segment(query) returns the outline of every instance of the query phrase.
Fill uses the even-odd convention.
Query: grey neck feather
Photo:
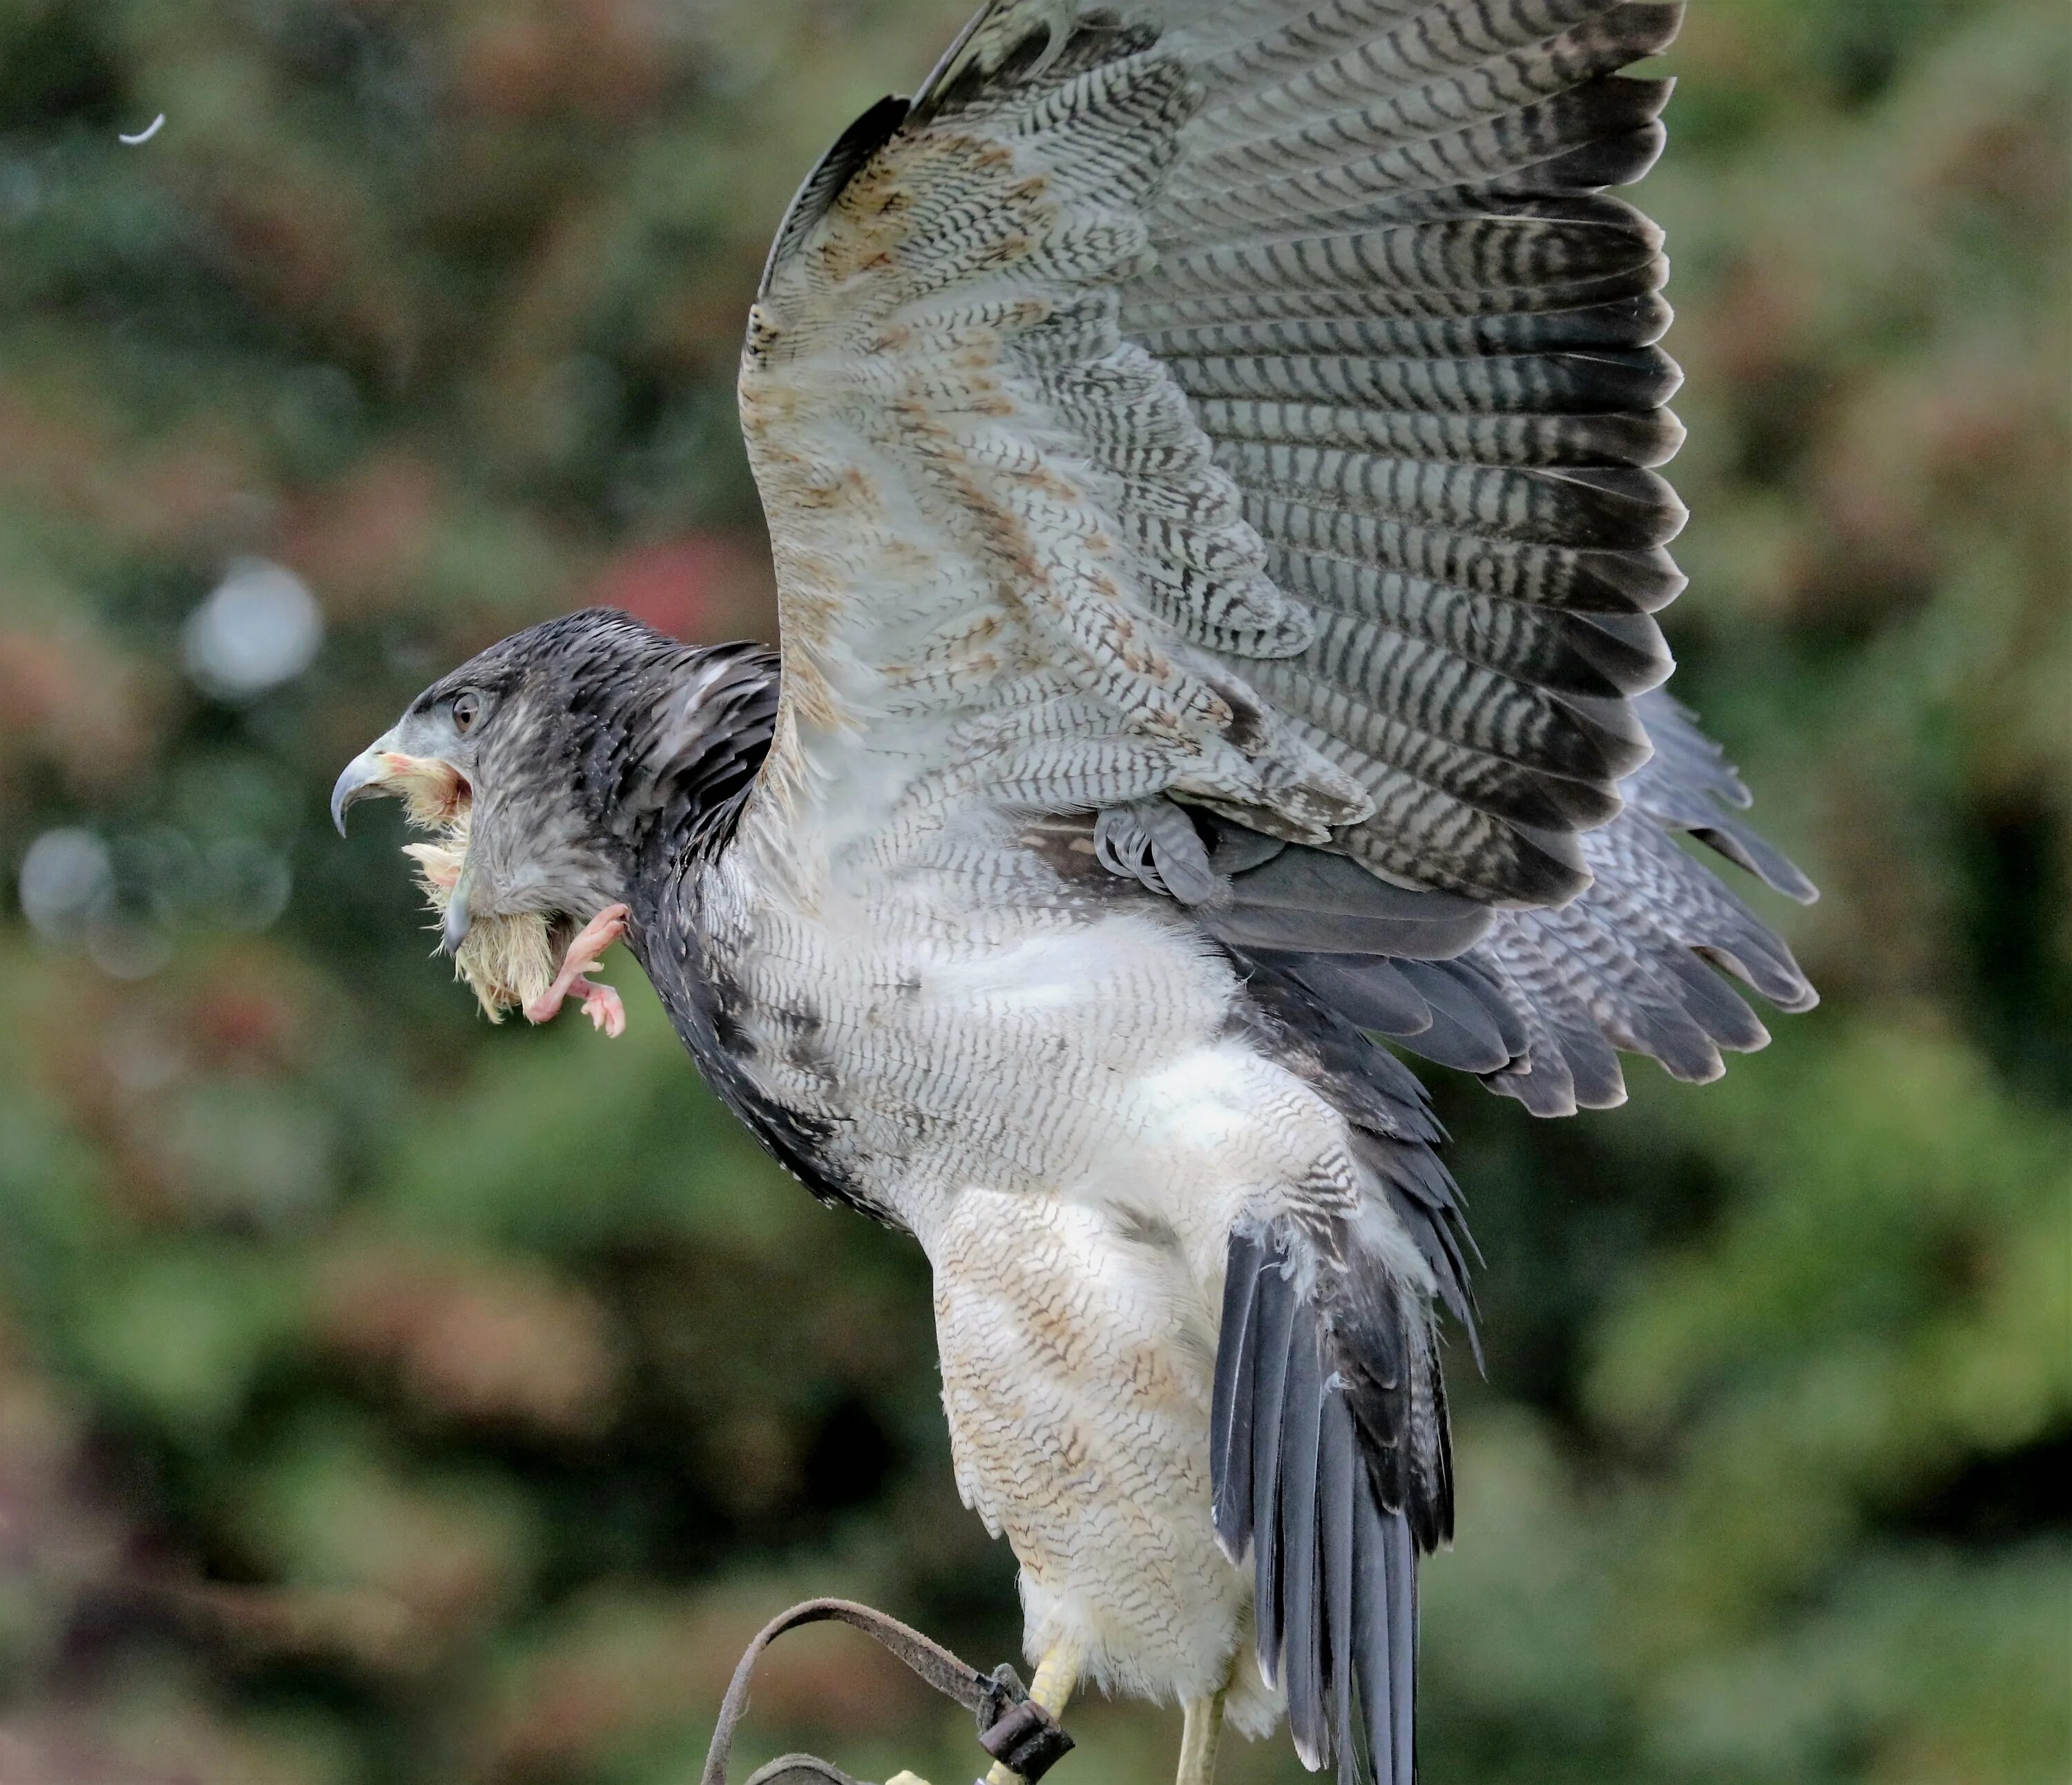
[[[631,884],[665,873],[689,852],[709,853],[723,847],[771,741],[777,705],[778,666],[775,653],[752,643],[691,648],[642,628],[619,625],[597,639],[600,649],[569,664],[569,703],[563,741],[575,801],[598,841],[624,861]]]

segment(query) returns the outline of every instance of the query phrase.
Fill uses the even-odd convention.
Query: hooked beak
[[[392,785],[399,772],[397,764],[409,761],[384,750],[378,743],[352,760],[336,782],[331,795],[330,814],[341,838],[347,834],[346,813],[353,804],[365,798],[396,790]]]
[[[364,798],[379,794],[393,794],[405,800],[412,823],[427,827],[447,823],[465,806],[471,793],[467,781],[452,765],[436,757],[417,757],[390,748],[390,737],[384,737],[348,764],[333,788],[330,809],[334,823],[342,836],[346,831],[345,814],[351,806]]]

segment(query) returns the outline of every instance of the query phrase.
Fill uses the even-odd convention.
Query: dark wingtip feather
[[[1655,165],[1667,146],[1667,129],[1658,121],[1651,121],[1627,132],[1579,146],[1513,175],[1506,181],[1502,190],[1528,193],[1553,191],[1592,191],[1637,183]],[[1622,85],[1642,85],[1636,80],[1621,80]]]
[[[1556,1025],[1552,1031],[1568,1073],[1570,1097],[1577,1108],[1604,1110],[1622,1106],[1628,1095],[1618,1053],[1601,1033],[1568,1025]]]
[[[1523,1016],[1512,1002],[1500,977],[1480,960],[1470,956],[1425,966],[1425,972],[1444,978],[1459,994],[1471,1000],[1482,1016],[1494,1025],[1502,1044],[1514,1059],[1523,1058],[1529,1048],[1529,1032]]]
[[[1392,1628],[1386,1552],[1388,1519],[1370,1496],[1362,1496],[1356,1504],[1354,1549],[1354,1671],[1361,1702],[1367,1765],[1375,1785],[1411,1785],[1408,1777],[1399,1777],[1395,1762],[1393,1686],[1395,1676],[1391,1652]]]
[[[1660,291],[1655,289],[1593,306],[1518,319],[1529,335],[1520,347],[1547,350],[1606,348],[1636,349],[1655,347],[1667,333],[1674,319],[1673,308]]]
[[[1647,613],[1616,614],[1598,613],[1564,614],[1564,642],[1612,680],[1618,692],[1631,696],[1651,691],[1667,681],[1676,667],[1657,622]]]
[[[1819,897],[1818,888],[1797,865],[1751,828],[1724,818],[1692,832],[1698,839],[1774,890],[1802,905],[1815,904]]]
[[[1770,1042],[1770,1033],[1749,1006],[1730,990],[1726,983],[1691,954],[1678,949],[1664,958],[1677,980],[1684,1007],[1713,1042],[1723,1049],[1743,1053],[1758,1051]]]
[[[1622,780],[1647,762],[1655,747],[1633,703],[1622,697],[1602,697],[1577,694],[1564,694],[1554,698],[1593,747],[1603,775],[1615,782]]]
[[[1585,29],[1618,50],[1624,65],[1663,53],[1672,44],[1682,26],[1686,0],[1630,0],[1595,19]]]
[[[1482,1081],[1491,1092],[1519,1101],[1531,1115],[1549,1119],[1576,1115],[1579,1109],[1573,1081],[1558,1048],[1536,1049],[1531,1059],[1524,1065],[1486,1076]]]
[[[1695,944],[1695,952],[1748,985],[1778,1009],[1789,1014],[1802,1014],[1819,1006],[1819,994],[1788,950],[1766,936],[1744,935]]]
[[[1570,833],[1551,831],[1512,822],[1506,827],[1515,840],[1504,883],[1514,889],[1502,904],[1560,906],[1586,890],[1594,878],[1584,860],[1578,838]]]
[[[1574,584],[1579,596],[1597,596],[1595,604],[1580,598],[1571,605],[1586,609],[1592,605],[1614,612],[1632,609],[1651,613],[1660,610],[1675,599],[1688,585],[1688,579],[1664,548],[1658,546],[1634,552],[1589,552],[1577,554]]]

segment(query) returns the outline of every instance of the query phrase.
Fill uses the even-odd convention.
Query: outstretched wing
[[[989,8],[908,110],[881,105],[838,144],[787,216],[752,321],[742,374],[742,415],[779,566],[787,687],[774,783],[877,831],[886,849],[971,798],[1082,811],[1173,797],[1272,837],[1331,848],[1394,882],[1511,909],[1560,905],[1591,882],[1581,835],[1619,810],[1618,786],[1650,749],[1630,700],[1670,667],[1651,614],[1679,583],[1663,548],[1684,512],[1654,470],[1676,446],[1659,232],[1606,186],[1636,177],[1658,152],[1666,84],[1614,73],[1667,41],[1679,9],[1600,0],[1334,0],[1307,13],[1293,0],[1133,0],[1110,10],[1058,0],[1013,0]]]
[[[779,732],[758,795],[783,811],[801,857],[889,863],[976,811],[1096,812],[1098,859],[1182,904],[1248,971],[1257,1021],[1347,1114],[1367,1188],[1420,1250],[1441,1297],[1466,1314],[1465,1240],[1416,1085],[1372,1034],[1390,1036],[1548,1114],[1618,1100],[1620,1048],[1701,1078],[1764,1033],[1714,966],[1789,1009],[1813,998],[1787,950],[1675,839],[1685,831],[1795,897],[1811,889],[1726,810],[1746,796],[1660,684],[1672,667],[1653,615],[1683,584],[1665,548],[1684,517],[1658,467],[1678,446],[1659,232],[1614,191],[1659,154],[1668,83],[1621,73],[1674,36],[1681,4],[1626,0],[995,0],[911,105],[877,107],[832,150],[787,215],[755,310],[742,369],[742,416],[779,567],[785,669]],[[1305,1758],[1408,1785],[1415,1553],[1442,1538],[1451,1513],[1445,1418],[1428,1313],[1396,1291],[1382,1240],[1342,1229],[1233,1234],[1214,1418],[1219,1530],[1255,1559],[1262,1663],[1283,1682]]]

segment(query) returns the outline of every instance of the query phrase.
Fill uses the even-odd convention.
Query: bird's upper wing
[[[1515,909],[1559,906],[1591,884],[1584,834],[1613,817],[1650,746],[1631,700],[1670,667],[1651,614],[1681,584],[1663,548],[1684,517],[1655,466],[1676,447],[1659,232],[1608,187],[1637,178],[1659,152],[1667,82],[1617,75],[1674,34],[1679,6],[1601,0],[1001,0],[982,14],[910,107],[890,101],[860,120],[806,183],[780,232],[750,330],[741,379],[743,421],[779,567],[786,681],[772,790],[896,842],[965,797],[1080,811],[1176,798],[1264,835],[1327,848],[1396,884]]]

